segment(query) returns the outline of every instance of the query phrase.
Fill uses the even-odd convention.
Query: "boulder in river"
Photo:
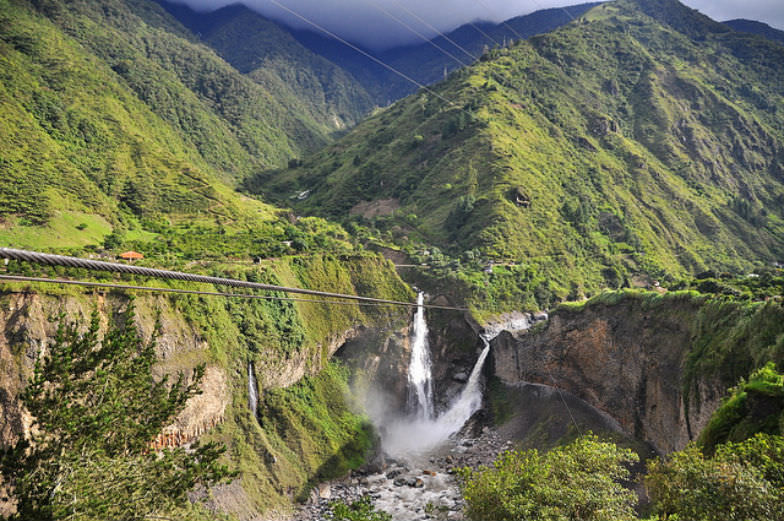
[[[407,485],[412,488],[424,488],[424,481],[420,478],[411,478],[407,481]]]

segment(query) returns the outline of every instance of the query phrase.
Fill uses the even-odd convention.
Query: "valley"
[[[716,21],[675,0],[618,0],[539,10],[500,22],[473,19],[423,40],[379,50],[263,15],[250,4],[215,5],[148,0],[0,0],[0,269],[0,517],[15,520],[343,521],[777,519],[784,516],[784,166],[784,49],[780,30],[755,20]],[[64,255],[59,261],[36,259],[17,250]]]

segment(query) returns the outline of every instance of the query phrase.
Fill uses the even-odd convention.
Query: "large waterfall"
[[[411,357],[408,369],[409,395],[408,399],[409,409],[420,419],[429,420],[433,418],[433,393],[431,361],[428,339],[428,330],[423,307],[424,294],[420,292],[417,298],[418,305],[413,325]]]
[[[411,360],[409,364],[408,380],[411,386],[409,396],[410,415],[399,420],[384,424],[382,440],[385,451],[393,457],[405,458],[425,454],[445,441],[453,434],[459,431],[472,415],[482,406],[482,389],[480,383],[481,372],[490,349],[490,343],[485,337],[481,337],[484,347],[472,371],[467,383],[458,396],[441,415],[436,416],[434,411],[430,352],[427,340],[427,326],[422,305],[424,296],[420,293],[418,297],[418,307],[414,322]]]

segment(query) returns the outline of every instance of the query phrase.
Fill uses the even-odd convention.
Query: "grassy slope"
[[[272,219],[275,209],[236,195],[227,185],[256,171],[284,164],[291,157],[325,142],[326,127],[316,124],[310,116],[281,104],[273,95],[229,66],[211,51],[189,40],[187,31],[156,4],[143,0],[100,2],[39,2],[36,10],[28,2],[0,1],[0,157],[3,173],[0,184],[0,238],[5,244],[22,247],[80,247],[100,244],[111,228],[132,229],[130,239],[150,238],[143,228],[169,219],[246,229]]]
[[[672,1],[639,3],[623,0],[602,5],[575,22],[553,33],[492,53],[490,58],[435,87],[439,94],[455,103],[454,107],[427,93],[415,94],[366,121],[341,141],[307,159],[302,168],[256,177],[249,186],[284,197],[300,190],[313,190],[300,208],[341,217],[360,201],[395,197],[402,202],[400,226],[456,253],[476,247],[497,258],[544,262],[546,272],[565,289],[602,286],[617,273],[649,272],[657,276],[677,275],[708,266],[746,270],[753,261],[770,261],[784,254],[781,213],[784,131],[778,117],[784,56],[781,46],[730,30]],[[531,200],[530,208],[518,207],[511,201],[515,189]],[[459,211],[460,197],[473,196],[469,211]]]
[[[260,84],[297,113],[306,113],[326,128],[337,130],[354,125],[374,107],[368,93],[351,75],[332,63],[302,46],[284,28],[242,5],[231,5],[210,13],[198,13],[185,6],[161,2],[161,5],[179,19],[236,69]]]

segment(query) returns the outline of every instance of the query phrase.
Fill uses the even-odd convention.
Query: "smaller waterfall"
[[[461,392],[458,398],[442,416],[438,418],[438,423],[442,425],[442,430],[449,433],[448,436],[460,430],[463,426],[477,410],[481,407],[483,398],[482,391],[480,384],[480,378],[483,367],[490,350],[490,342],[483,336],[480,337],[484,344],[484,348],[476,362],[466,385]]]
[[[252,362],[248,362],[248,399],[249,407],[254,417],[257,417],[258,397],[257,383],[256,381],[254,368]]]
[[[428,330],[423,307],[424,295],[421,291],[417,298],[417,309],[413,325],[412,345],[411,356],[408,372],[409,392],[409,410],[413,411],[419,419],[429,420],[433,418],[433,391],[430,354],[428,342]]]

